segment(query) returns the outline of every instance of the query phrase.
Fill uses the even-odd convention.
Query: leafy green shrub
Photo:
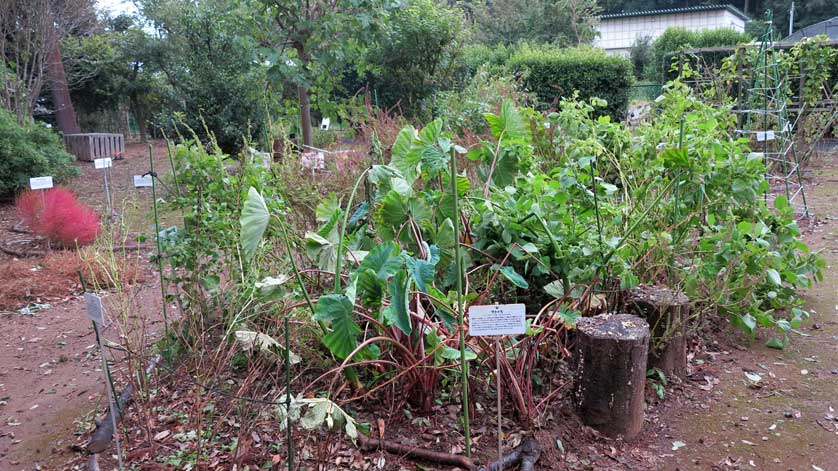
[[[596,0],[505,0],[503,1],[484,1],[470,2],[469,5],[476,28],[476,37],[482,42],[493,45],[502,44],[514,44],[524,41],[530,41],[565,46],[576,44],[590,44],[597,34],[596,24],[599,10]]]
[[[630,56],[636,77],[639,79],[643,79],[643,74],[649,63],[651,54],[652,42],[652,38],[649,36],[641,36],[636,38],[631,47]]]
[[[439,117],[456,133],[461,134],[467,130],[478,135],[484,134],[489,129],[484,114],[499,110],[504,100],[509,99],[519,105],[527,104],[531,101],[530,97],[521,91],[519,85],[512,78],[505,76],[497,76],[491,73],[491,66],[485,65],[480,67],[474,75],[461,90],[438,92],[433,96],[429,105],[432,115]]]
[[[644,75],[649,79],[661,81],[670,76],[669,72],[673,60],[677,59],[677,52],[686,48],[697,48],[730,46],[750,42],[751,38],[748,34],[729,28],[723,28],[699,31],[690,31],[684,28],[674,27],[667,29],[661,36],[656,39],[652,45],[649,61]],[[709,56],[704,59],[713,62],[720,61],[722,57]]]
[[[477,73],[481,67],[493,75],[500,75],[505,69],[506,63],[514,51],[514,47],[508,47],[504,45],[490,46],[483,44],[472,44],[463,48],[460,59],[462,67],[461,74],[463,80],[466,81]]]
[[[585,100],[591,97],[598,97],[607,101],[607,106],[603,111],[616,119],[624,118],[628,101],[629,88],[633,81],[632,67],[629,60],[621,57],[607,55],[601,50],[586,48],[562,49],[551,47],[535,47],[523,46],[510,59],[508,63],[509,69],[522,75],[524,88],[535,94],[543,107],[556,106],[561,98],[573,96],[575,92],[579,92],[579,98]]]
[[[421,100],[431,95],[434,90],[448,87],[453,80],[452,75],[457,67],[457,58],[465,29],[461,11],[448,7],[433,0],[409,0],[405,6],[394,11],[385,23],[384,36],[377,47],[371,48],[366,57],[375,70],[365,78],[376,91],[381,105],[388,107],[399,104],[404,112],[411,114],[417,110]]]
[[[78,170],[72,165],[73,157],[65,151],[57,134],[40,124],[36,123],[20,125],[12,114],[4,109],[0,108],[0,196],[7,196],[27,186],[30,177],[50,175],[58,182],[78,174]]]

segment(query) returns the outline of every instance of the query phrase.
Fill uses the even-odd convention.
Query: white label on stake
[[[53,187],[53,180],[52,176],[45,176],[43,177],[34,177],[30,178],[30,188],[33,190],[48,189]]]
[[[756,134],[756,140],[759,142],[765,141],[765,132],[761,131],[757,131]]]
[[[92,293],[84,293],[85,302],[89,319],[100,325],[104,325],[104,309],[101,298],[97,295]]]
[[[94,165],[95,169],[99,169],[110,168],[112,167],[112,159],[110,158],[102,158],[98,159],[94,159]]]
[[[525,304],[505,304],[503,305],[489,305],[471,306],[469,309],[469,334],[472,336],[484,336],[517,335],[526,333]]]
[[[768,130],[770,131],[766,131],[765,140],[767,141],[774,140],[776,139],[775,132],[772,130]]]
[[[145,187],[152,187],[152,177],[149,173],[148,175],[134,175],[133,178],[134,185],[136,188]]]

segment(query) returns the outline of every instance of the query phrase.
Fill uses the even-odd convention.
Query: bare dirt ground
[[[95,411],[101,410],[105,396],[101,363],[91,325],[87,318],[77,275],[71,270],[67,273],[42,273],[51,260],[72,258],[72,252],[59,252],[43,257],[19,259],[0,253],[0,278],[7,281],[0,285],[0,299],[4,300],[0,313],[0,454],[0,470],[7,471],[42,469],[56,469],[51,466],[63,462],[72,454],[68,448],[79,435],[90,429]],[[151,200],[150,189],[134,190],[132,176],[148,172],[148,146],[129,143],[124,160],[115,161],[111,176],[115,205],[133,232],[151,233],[148,209]],[[142,324],[152,338],[162,330],[159,314],[161,306],[159,285],[147,262],[150,251],[142,248],[132,255],[140,259],[145,275],[142,284],[135,286],[137,303],[140,309],[136,317],[148,320]],[[83,174],[67,185],[86,203],[102,214],[106,213],[101,171],[94,170],[92,163],[76,162]],[[24,235],[9,231],[16,223],[13,205],[0,206],[0,239],[20,238]],[[163,143],[155,143],[155,163],[161,171],[168,168]],[[50,308],[24,315],[18,310],[31,302],[51,304]],[[106,339],[119,343],[123,332],[114,324],[103,333]],[[27,280],[31,287],[21,292],[19,283],[11,283],[3,276]],[[102,294],[107,308],[112,307],[113,300],[106,291]],[[51,284],[49,291],[35,289],[45,281]]]

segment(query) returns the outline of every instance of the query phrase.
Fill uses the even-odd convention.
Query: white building
[[[689,30],[700,30],[724,28],[732,28],[738,31],[744,31],[745,23],[750,20],[747,15],[731,5],[704,5],[691,7],[620,13],[607,14],[600,16],[599,36],[594,45],[605,50],[611,54],[628,55],[632,46],[637,38],[647,36],[653,40],[662,35],[668,27],[682,27]]]

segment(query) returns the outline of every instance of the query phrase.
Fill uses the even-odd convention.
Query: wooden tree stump
[[[580,319],[577,324],[576,363],[576,384],[575,391],[577,410],[583,422],[608,436],[621,436],[626,440],[632,440],[642,429],[645,379],[650,332],[647,322],[639,317],[626,314],[604,314]]]
[[[651,336],[648,364],[650,368],[658,368],[668,377],[678,377],[685,380],[687,373],[687,343],[686,328],[689,317],[689,299],[684,294],[675,292],[664,286],[641,286],[629,292],[626,302],[626,307],[629,312],[644,318],[650,326]]]

